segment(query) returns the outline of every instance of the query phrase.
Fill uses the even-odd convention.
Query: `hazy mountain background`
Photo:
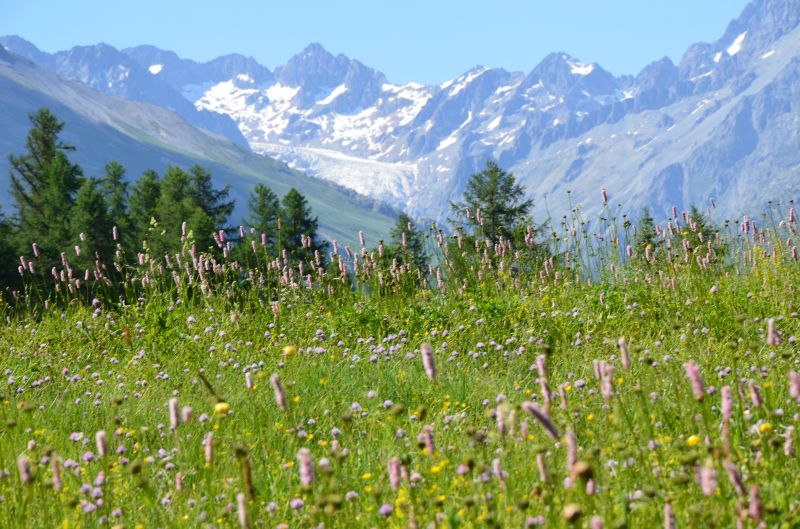
[[[754,0],[715,42],[692,44],[677,65],[667,58],[657,59],[635,76],[614,76],[597,64],[586,64],[562,51],[550,54],[528,73],[479,66],[441,85],[394,84],[379,71],[343,55],[334,56],[315,43],[272,71],[250,58],[231,54],[202,64],[148,45],[119,50],[104,44],[47,54],[17,36],[0,38],[7,50],[39,66],[6,66],[3,72],[16,71],[15,91],[33,83],[36,96],[54,98],[84,120],[70,126],[74,140],[83,140],[85,155],[109,159],[97,146],[138,140],[137,147],[197,157],[210,152],[196,142],[210,142],[225,153],[209,156],[225,167],[263,167],[275,172],[275,188],[287,178],[303,179],[280,165],[233,148],[231,144],[246,145],[308,174],[329,181],[423,217],[445,220],[451,200],[460,198],[466,179],[492,157],[514,172],[535,199],[539,218],[545,211],[565,213],[569,204],[582,203],[588,212],[599,207],[599,188],[604,185],[614,202],[623,202],[628,210],[648,205],[660,218],[672,207],[707,206],[714,198],[718,217],[756,210],[770,200],[800,197],[800,27],[800,3],[796,0]],[[26,123],[18,117],[3,121],[5,149],[17,150]],[[44,70],[81,83],[94,90],[148,105],[129,105],[94,94],[52,77],[43,82]],[[87,114],[109,112],[108,108],[124,108],[123,117],[106,117],[102,127],[87,124]],[[63,83],[74,96],[61,96],[61,89],[43,89],[43,85]],[[235,183],[241,174],[233,170],[222,178]],[[124,132],[132,114],[138,117],[132,130]],[[364,216],[370,212],[359,204],[355,210]],[[200,134],[189,123],[215,135]],[[158,112],[152,104],[175,112]],[[170,141],[159,139],[166,129]]]
[[[62,139],[78,148],[71,156],[81,165],[88,176],[100,176],[107,161],[118,160],[127,168],[129,177],[135,179],[146,169],[152,168],[162,172],[170,165],[188,166],[198,163],[210,169],[219,185],[230,184],[238,206],[231,221],[235,223],[246,213],[247,194],[254,183],[265,183],[281,196],[293,186],[307,197],[314,213],[320,217],[320,235],[332,239],[353,242],[359,229],[369,228],[374,237],[386,237],[396,213],[376,201],[334,184],[307,176],[289,168],[284,164],[241,147],[222,136],[209,133],[194,126],[175,112],[150,104],[131,101],[101,93],[79,82],[66,80],[22,58],[0,49],[0,153],[22,153],[24,149],[29,114],[40,107],[50,107],[66,125]],[[7,214],[9,202],[8,159],[3,155],[0,159],[0,203]]]

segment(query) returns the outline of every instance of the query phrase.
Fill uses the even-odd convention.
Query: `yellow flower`
[[[362,474],[361,478],[365,480],[370,479],[372,476],[372,474],[368,472],[363,474]]]
[[[687,445],[692,447],[697,445],[699,444],[701,439],[698,435],[691,435],[691,436],[687,438]]]
[[[282,348],[282,353],[286,356],[293,355],[296,351],[296,347],[292,345],[287,345]]]
[[[227,414],[230,410],[230,405],[226,402],[222,401],[215,404],[214,409],[215,412],[221,415],[223,415]]]
[[[773,426],[768,422],[764,422],[760,424],[759,429],[761,433],[765,433],[770,432],[773,428]]]

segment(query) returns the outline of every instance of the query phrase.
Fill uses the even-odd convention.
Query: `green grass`
[[[246,504],[253,527],[521,527],[540,520],[547,527],[588,527],[595,516],[607,527],[663,527],[665,505],[672,506],[678,527],[734,527],[739,516],[744,527],[793,527],[800,523],[798,458],[784,454],[785,437],[798,420],[798,402],[789,395],[788,373],[796,368],[800,269],[790,252],[794,226],[784,225],[751,240],[731,230],[726,255],[716,246],[707,267],[696,263],[707,247],[698,244],[685,263],[681,240],[692,236],[690,227],[675,235],[670,263],[661,244],[652,263],[638,255],[624,260],[619,247],[579,231],[557,235],[559,255],[570,252],[572,269],[561,259],[508,273],[511,263],[525,263],[526,247],[504,256],[466,250],[460,258],[454,245],[442,259],[443,287],[436,288],[435,273],[418,282],[414,270],[390,278],[389,264],[368,258],[346,287],[335,272],[314,279],[313,289],[280,285],[276,269],[261,261],[249,265],[269,289],[227,271],[206,275],[206,295],[195,285],[175,287],[170,273],[154,273],[147,287],[135,286],[149,266],[128,270],[122,304],[105,301],[97,310],[84,300],[108,291],[90,283],[79,293],[52,298],[48,309],[8,307],[8,323],[0,333],[1,369],[9,369],[0,411],[0,467],[9,473],[0,482],[0,527],[145,527],[239,527],[237,493],[249,494],[243,467],[251,468],[253,497]],[[526,400],[544,404],[536,366],[539,354],[545,358],[553,400],[548,413],[560,436],[556,442],[521,406]],[[297,452],[309,448],[317,476],[311,487],[300,487]],[[594,373],[595,359],[614,365],[612,398],[605,399]],[[730,386],[734,403],[727,441],[721,430],[720,388]],[[706,396],[696,401],[682,364],[695,361],[705,382]],[[51,465],[44,458],[77,461],[81,470],[63,469],[63,490],[53,490]],[[192,407],[192,418],[171,431],[168,400]],[[437,376],[427,377],[418,351],[424,341],[433,345]],[[386,464],[394,456],[408,469],[397,490],[391,487]],[[278,409],[269,376],[278,373],[289,400],[288,412]],[[19,455],[31,460],[33,482],[24,485],[16,468]],[[567,431],[575,432],[578,465],[567,469]],[[737,467],[746,493],[738,494],[725,469],[726,461]],[[99,429],[108,433],[108,455],[99,459],[94,436]],[[767,345],[767,318],[774,318],[783,343]],[[431,455],[417,438],[429,424],[436,450]],[[633,365],[624,369],[616,343],[624,336]],[[703,468],[716,484],[704,495],[696,477]],[[205,461],[202,440],[213,431],[213,461]],[[755,383],[764,402],[755,407],[747,381]],[[501,436],[494,415],[505,416],[508,432]],[[230,406],[228,414],[214,412],[218,399]],[[253,372],[254,388],[246,388],[244,369]],[[176,473],[184,475],[183,490],[176,490]],[[763,507],[758,510],[750,490],[758,492]],[[539,474],[537,456],[546,468],[546,480]],[[297,510],[290,506],[298,497],[305,504]],[[497,459],[504,478],[492,472]],[[77,431],[88,443],[69,439]],[[104,485],[92,485],[102,472]]]

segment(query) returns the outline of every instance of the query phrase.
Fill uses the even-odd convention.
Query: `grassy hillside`
[[[136,178],[146,169],[153,168],[161,172],[169,165],[187,166],[198,163],[209,168],[219,184],[230,184],[238,206],[233,223],[246,213],[246,198],[252,185],[262,181],[281,196],[293,186],[306,195],[313,210],[320,218],[321,234],[331,239],[354,242],[359,229],[371,228],[376,237],[386,238],[393,221],[394,213],[372,200],[290,169],[280,162],[243,150],[227,141],[191,126],[169,111],[150,105],[128,101],[97,93],[78,83],[65,81],[20,59],[5,62],[0,56],[0,91],[3,101],[0,111],[0,203],[8,211],[8,172],[7,155],[23,152],[30,113],[41,107],[51,108],[66,124],[64,140],[76,146],[75,159],[89,175],[100,175],[105,164],[112,160],[120,161],[129,170],[129,177]]]
[[[647,246],[621,248],[618,237],[632,238],[632,228],[608,224],[603,234],[583,232],[583,219],[568,217],[549,243],[460,247],[458,239],[428,240],[442,266],[430,274],[382,260],[375,249],[363,252],[358,270],[344,257],[345,275],[336,267],[299,270],[297,263],[266,262],[257,251],[237,266],[182,256],[185,268],[173,260],[134,266],[113,282],[64,280],[47,307],[27,305],[25,296],[6,310],[8,319],[0,334],[5,383],[0,463],[8,476],[0,481],[0,524],[4,527],[451,527],[795,527],[799,522],[796,444],[800,379],[797,374],[798,297],[797,224],[783,210],[759,220],[765,231],[746,221],[710,237],[700,235],[698,224],[673,218]],[[26,275],[33,296],[50,275]],[[538,258],[546,245],[554,257]]]

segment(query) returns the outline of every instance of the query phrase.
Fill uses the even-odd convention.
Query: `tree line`
[[[248,198],[246,221],[237,230],[228,224],[235,207],[229,187],[215,188],[210,171],[196,164],[188,169],[170,166],[163,174],[148,169],[133,184],[126,181],[126,170],[119,162],[108,162],[101,177],[89,177],[68,156],[76,149],[60,140],[64,124],[47,108],[33,112],[24,154],[9,156],[13,213],[7,217],[0,212],[0,286],[14,288],[19,285],[21,273],[37,266],[42,273],[59,267],[87,271],[103,266],[121,267],[141,261],[142,257],[163,259],[188,250],[242,259],[257,248],[266,255],[318,263],[337,259],[329,252],[330,244],[318,235],[319,222],[304,196],[293,187],[282,198],[262,183],[254,186]],[[484,169],[470,176],[461,201],[450,203],[456,233],[445,244],[459,254],[465,242],[476,247],[484,243],[512,247],[528,246],[535,260],[550,256],[547,244],[536,243],[548,225],[535,226],[529,215],[533,204],[513,174],[500,168],[496,162],[488,160]],[[429,265],[432,257],[428,244],[443,246],[445,238],[441,229],[433,225],[428,237],[416,227],[409,216],[401,212],[387,245],[379,242],[379,256],[388,262],[410,264],[421,270]],[[633,234],[631,251],[661,253],[652,215],[645,209]],[[693,207],[688,220],[701,226],[699,243],[712,237],[715,229],[708,219]]]
[[[219,188],[214,185],[211,172],[197,164],[187,169],[173,166],[161,174],[153,170],[146,170],[134,184],[127,181],[125,168],[118,162],[108,162],[101,177],[90,177],[68,156],[76,149],[59,139],[65,125],[49,109],[40,109],[30,116],[30,126],[24,154],[9,156],[13,212],[9,214],[0,213],[0,283],[6,286],[16,284],[19,276],[20,256],[34,256],[36,261],[26,265],[42,267],[45,271],[61,263],[65,255],[77,269],[92,269],[98,260],[134,262],[141,251],[157,256],[178,254],[187,245],[194,246],[197,251],[229,253],[244,233],[238,233],[228,224],[236,203],[230,199],[230,186]],[[318,218],[314,216],[306,198],[293,187],[281,199],[266,185],[256,184],[249,198],[248,233],[264,233],[265,250],[275,255],[284,252],[303,258],[327,247],[318,235]]]

